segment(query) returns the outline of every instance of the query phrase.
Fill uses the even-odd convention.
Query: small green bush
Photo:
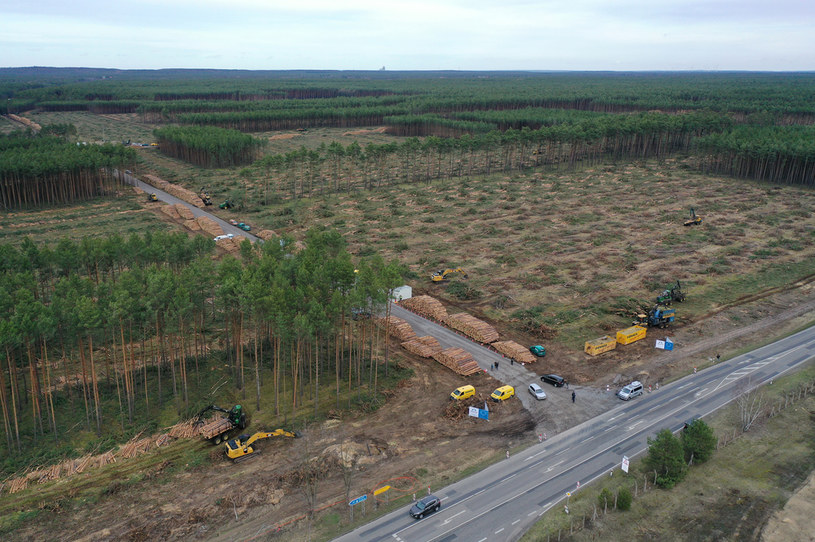
[[[607,488],[603,488],[598,497],[598,509],[604,510],[607,508],[613,508],[614,502],[614,496],[612,492]]]
[[[623,487],[618,491],[617,498],[617,509],[623,511],[628,511],[631,507],[632,502],[633,498],[630,488]]]

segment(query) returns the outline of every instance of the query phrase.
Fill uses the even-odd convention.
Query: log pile
[[[153,439],[149,437],[138,439],[139,434],[127,443],[117,452],[117,456],[124,459],[129,459],[148,451],[153,443]]]
[[[181,422],[171,427],[168,433],[171,438],[192,438],[198,436],[200,433],[200,424],[196,425],[194,419],[191,419]]]
[[[267,241],[277,236],[277,234],[272,230],[265,229],[255,233],[256,237],[263,239],[265,241]]]
[[[199,195],[191,191],[176,185],[170,183],[156,176],[148,174],[143,176],[143,180],[144,180],[151,185],[180,199],[199,208],[205,207]]]
[[[213,237],[225,234],[221,226],[211,218],[204,216],[200,216],[195,219],[198,224],[202,230]]]
[[[424,295],[420,295],[400,301],[399,305],[408,308],[421,316],[434,319],[439,321],[443,321],[448,317],[447,310],[440,301],[430,296]]]
[[[465,334],[479,342],[488,344],[496,341],[500,336],[493,326],[466,313],[458,313],[447,317],[444,321],[446,325]]]
[[[461,348],[451,347],[436,353],[431,356],[438,362],[452,370],[458,374],[466,376],[479,372],[481,370],[471,354]]]
[[[9,118],[28,127],[37,132],[41,130],[41,125],[27,118],[23,117],[13,114],[8,114]]]
[[[437,339],[431,336],[426,336],[422,337],[418,337],[409,341],[401,343],[403,347],[410,352],[426,358],[430,358],[436,353],[441,351],[442,349]]]
[[[220,418],[216,418],[200,428],[200,433],[206,439],[210,439],[227,431],[233,427],[232,423],[225,416]]]
[[[407,342],[417,337],[417,336],[409,323],[402,319],[394,316],[387,316],[389,317],[379,319],[378,323],[380,327],[385,328],[389,331],[390,335],[397,337],[401,342]]]
[[[521,345],[513,341],[498,341],[491,344],[498,352],[521,363],[533,363],[537,358],[527,349]]]
[[[116,462],[116,459],[129,459],[145,453],[151,449],[153,444],[159,447],[169,444],[172,438],[191,438],[199,435],[200,428],[193,425],[193,420],[188,420],[173,426],[169,432],[156,437],[147,437],[139,439],[139,434],[123,446],[115,453],[111,451],[96,455],[86,455],[76,459],[67,459],[58,464],[30,471],[25,474],[7,481],[0,485],[0,492],[16,493],[25,489],[32,483],[43,483],[79,474],[90,468],[99,467]]]
[[[190,209],[186,205],[182,204],[175,204],[174,207],[181,218],[185,220],[193,220],[195,217]]]
[[[160,210],[169,217],[174,220],[179,220],[180,216],[175,206],[167,204],[169,205],[161,205]]]

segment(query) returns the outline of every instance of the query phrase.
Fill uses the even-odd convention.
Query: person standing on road
[[[514,358],[511,358],[511,365],[514,365]]]
[[[497,360],[495,363],[495,369],[497,370],[499,366],[499,362]]]
[[[576,396],[575,391],[572,391],[571,398],[573,403],[575,403],[575,400]]]

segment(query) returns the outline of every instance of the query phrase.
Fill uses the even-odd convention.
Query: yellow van
[[[475,392],[475,388],[471,385],[465,385],[460,387],[455,390],[449,395],[452,400],[462,400],[474,396]]]
[[[497,388],[490,396],[493,401],[502,401],[508,399],[514,395],[514,387],[507,385]]]

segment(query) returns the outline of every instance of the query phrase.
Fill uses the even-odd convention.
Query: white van
[[[629,384],[621,389],[617,394],[618,397],[623,400],[629,400],[637,396],[641,395],[643,391],[643,387],[640,381],[634,381]]]

